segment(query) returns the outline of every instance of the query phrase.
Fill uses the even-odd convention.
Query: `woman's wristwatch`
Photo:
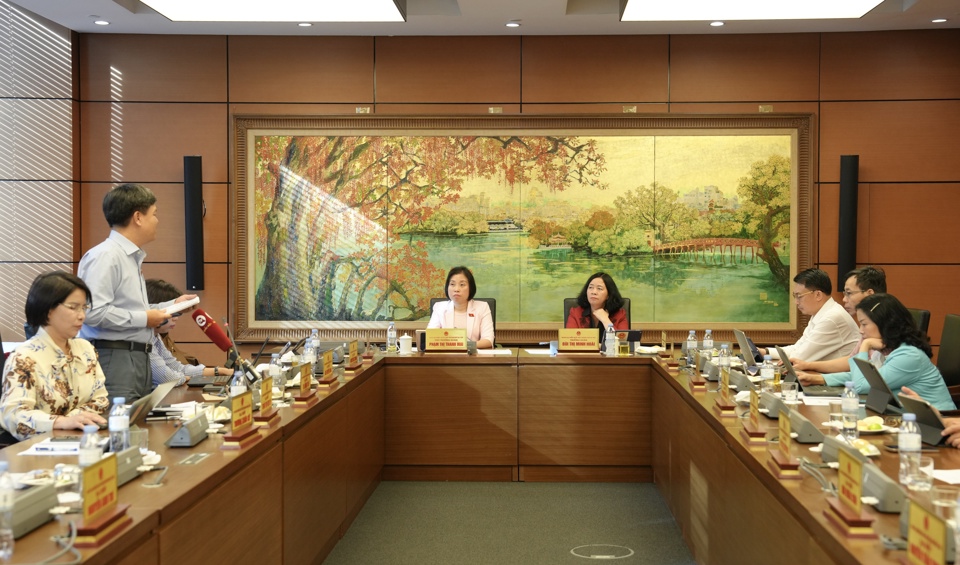
[[[219,367],[214,366],[214,376],[216,377],[220,376],[219,371]]]

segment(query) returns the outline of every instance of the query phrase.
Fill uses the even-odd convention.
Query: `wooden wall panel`
[[[818,219],[819,228],[817,232],[818,263],[838,263],[839,215],[839,184],[824,184],[819,186],[819,196],[816,210]],[[870,243],[869,239],[871,218],[869,214],[869,204],[870,192],[867,185],[861,183],[858,190],[857,256],[858,261],[863,263],[875,260],[869,255]]]
[[[147,184],[157,197],[157,214],[159,219],[157,239],[146,246],[147,262],[185,262],[185,235],[182,184]],[[227,211],[228,185],[205,184],[203,189],[206,212],[204,219],[204,260],[209,263],[228,262],[227,250],[229,218]],[[110,231],[102,212],[102,202],[105,195],[114,185],[102,183],[83,183],[79,198],[81,213],[87,220],[82,225],[80,232],[82,254],[108,237]]]
[[[665,36],[529,36],[522,39],[522,102],[661,102],[667,100],[669,80],[669,38]]]
[[[954,243],[960,240],[960,225],[956,218],[956,213],[960,208],[960,184],[876,184],[866,185],[869,191],[868,210],[865,217],[868,221],[866,238],[869,243],[868,256],[870,261],[880,263],[960,264],[960,255],[956,251]],[[951,242],[947,247],[942,242]]]
[[[816,115],[819,110],[819,104],[815,102],[795,102],[791,101],[767,102],[761,100],[757,102],[697,102],[685,103],[671,102],[669,108],[670,113],[695,114],[758,114],[760,105],[768,105],[773,107],[772,113],[781,114],[794,113]]]
[[[960,121],[960,100],[948,101],[911,101],[840,103],[826,102],[821,105],[821,182],[839,182],[839,155],[856,154],[860,156],[860,182],[960,181],[960,161],[956,157],[956,126]]]
[[[333,37],[233,36],[229,39],[229,97],[232,102],[372,102],[374,98],[374,39],[370,37]]]
[[[232,128],[232,117],[241,115],[296,116],[306,116],[335,115],[344,114],[349,115],[356,114],[357,106],[372,106],[372,104],[286,104],[261,103],[240,103],[228,105]]]
[[[875,100],[960,98],[960,29],[853,33],[826,33],[821,36],[821,99],[826,100]]]
[[[411,102],[492,103],[519,102],[521,93],[520,82],[521,47],[519,38],[509,37],[377,37],[376,42],[376,98],[378,102],[393,103]]]
[[[99,34],[81,34],[79,48],[79,83],[81,99],[85,101],[166,101],[225,102],[227,95],[226,38],[221,36],[129,35]]]
[[[664,114],[669,112],[669,105],[665,103],[645,103],[626,102],[608,104],[596,103],[551,103],[547,104],[535,103],[526,103],[522,105],[522,114],[542,114],[546,115],[569,114],[619,114],[624,113],[624,107],[631,106],[635,107],[638,114]]]
[[[960,265],[880,265],[885,269],[888,285],[888,291],[899,299],[908,307],[931,310],[931,317],[928,333],[933,344],[939,345],[945,314],[949,313],[960,314],[960,296],[957,292],[957,285],[956,281],[960,280]]]
[[[502,114],[513,115],[521,114],[521,104],[503,104],[499,103],[481,104],[391,104],[377,104],[374,113],[381,115],[420,116],[453,115],[498,115]],[[499,108],[500,112],[491,112],[490,108]]]
[[[818,100],[819,34],[764,34],[760,35],[675,35],[670,38],[670,102],[701,101],[745,101]]]
[[[203,182],[228,182],[227,109],[226,104],[140,104],[83,102],[81,106],[81,141],[80,180],[98,182],[120,181],[127,182],[183,182],[183,155],[199,155],[203,157]],[[121,159],[112,162],[111,138],[117,132],[123,144],[115,149]],[[112,166],[119,168],[119,178],[113,178]],[[118,131],[114,131],[118,116],[120,120]],[[110,113],[115,110],[120,111],[116,117]]]

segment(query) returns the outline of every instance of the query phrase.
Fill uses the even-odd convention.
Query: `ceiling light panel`
[[[761,0],[730,0],[723,2],[712,0],[672,0],[668,2],[649,0],[621,0],[621,21],[678,21],[747,20],[785,20],[840,19],[859,18],[880,4],[884,0],[806,0],[802,2],[792,2]]]
[[[194,22],[397,22],[406,21],[406,0],[201,0],[140,0],[145,4],[172,21]]]

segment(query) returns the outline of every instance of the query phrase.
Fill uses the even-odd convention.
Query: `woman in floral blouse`
[[[105,424],[103,416],[109,406],[104,374],[99,365],[95,348],[87,341],[76,337],[90,307],[91,293],[82,280],[72,274],[58,271],[38,275],[28,293],[25,307],[26,321],[39,329],[36,335],[12,352],[4,365],[2,396],[0,400],[0,425],[19,440],[54,429],[81,429],[86,424]]]

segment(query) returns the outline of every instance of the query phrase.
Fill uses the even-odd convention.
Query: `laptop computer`
[[[780,346],[776,346],[777,351],[783,364],[787,371],[784,380],[788,382],[794,382],[798,383],[798,387],[805,395],[813,397],[841,397],[845,387],[841,386],[819,385],[803,385],[798,378],[795,370],[786,353]]]
[[[146,421],[147,416],[167,395],[176,385],[176,382],[167,382],[157,386],[151,394],[140,398],[132,404],[129,413],[129,423],[130,427],[141,425]]]
[[[749,366],[763,361],[763,357],[754,343],[743,331],[737,329],[733,329],[734,334],[736,339],[745,363]],[[753,360],[748,359],[748,351]]]
[[[903,405],[880,374],[878,370],[870,361],[855,357],[852,360],[871,387],[866,400],[866,407],[871,410],[879,414],[899,414],[903,412]]]
[[[926,444],[935,446],[943,443],[946,438],[940,434],[945,429],[946,425],[938,411],[928,402],[924,400],[907,396],[902,394],[898,396],[903,408],[904,413],[912,413],[916,415],[916,421],[920,429],[921,439]]]

